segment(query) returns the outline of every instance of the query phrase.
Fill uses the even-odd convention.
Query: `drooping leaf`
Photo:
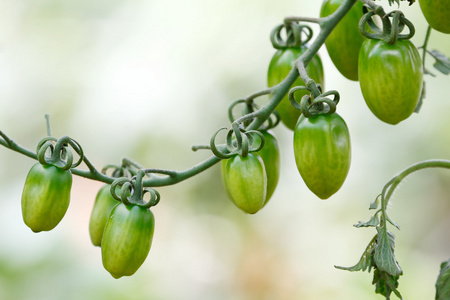
[[[373,215],[370,220],[365,222],[359,221],[358,224],[353,225],[353,226],[358,228],[363,227],[375,227],[379,225],[379,218],[377,215]]]
[[[373,282],[371,283],[375,285],[375,292],[382,295],[386,297],[386,300],[389,300],[392,292],[400,299],[403,299],[400,293],[397,289],[399,284],[398,285],[398,280],[400,275],[396,276],[394,276],[384,271],[378,270],[380,269],[375,269],[374,274]]]
[[[440,52],[436,50],[432,50],[430,51],[426,51],[436,60],[435,63],[433,65],[435,69],[442,73],[446,75],[450,74],[450,62],[449,58]]]
[[[440,268],[440,272],[436,282],[436,295],[435,300],[446,300],[450,299],[450,259],[447,261],[442,263]]]
[[[380,271],[384,271],[393,276],[397,276],[402,275],[402,270],[398,264],[395,258],[394,252],[395,242],[395,236],[384,227],[377,227],[378,234],[377,243],[376,248],[375,246],[374,261],[376,266]]]
[[[375,265],[374,264],[373,260],[374,250],[376,246],[377,239],[377,235],[374,236],[374,237],[368,245],[362,255],[359,261],[355,266],[349,267],[335,266],[335,268],[343,270],[352,271],[365,271],[367,268],[370,273],[371,268]]]

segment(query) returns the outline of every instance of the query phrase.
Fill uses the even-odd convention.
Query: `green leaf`
[[[433,57],[436,61],[433,65],[435,69],[436,69],[440,72],[446,75],[450,74],[450,61],[448,57],[436,50],[430,50],[432,51],[427,51],[429,54],[433,56]]]
[[[368,245],[362,255],[359,261],[355,266],[349,267],[335,266],[335,268],[343,270],[352,271],[365,271],[367,268],[370,273],[371,268],[374,266],[373,260],[373,256],[375,247],[376,247],[377,235],[374,236],[374,237]]]
[[[395,222],[387,216],[386,217],[388,222],[394,226],[399,230],[400,230],[400,226]]]
[[[376,267],[381,271],[387,272],[393,276],[397,276],[402,275],[402,270],[398,264],[395,258],[394,252],[395,242],[395,236],[384,227],[377,227],[378,235],[377,241],[377,245],[375,249],[374,259]]]
[[[435,299],[438,300],[446,300],[450,299],[450,259],[447,261],[442,263],[440,269],[440,273],[437,279],[436,284],[436,295]]]
[[[353,226],[358,228],[363,227],[375,227],[379,225],[379,219],[377,215],[373,215],[370,220],[366,222],[359,221],[358,224],[353,225]]]
[[[382,271],[378,269],[375,269],[374,274],[373,282],[371,283],[375,285],[375,292],[382,295],[386,297],[386,300],[389,300],[392,292],[400,299],[403,299],[400,293],[397,289],[399,284],[398,285],[398,280],[400,275],[396,276],[394,276],[386,272]]]

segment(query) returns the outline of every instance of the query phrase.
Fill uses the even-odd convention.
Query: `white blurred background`
[[[322,202],[306,188],[295,166],[292,147],[292,133],[281,125],[274,130],[281,146],[282,164],[280,183],[270,203],[255,216],[244,215],[228,200],[222,187],[219,166],[176,186],[159,188],[163,200],[154,209],[156,227],[152,248],[146,261],[134,276],[116,280],[102,267],[100,249],[92,246],[88,235],[88,220],[95,196],[102,184],[74,176],[70,207],[63,221],[51,232],[34,234],[22,222],[20,201],[24,180],[33,160],[0,146],[0,299],[40,300],[67,299],[234,299],[238,300],[269,299],[382,299],[371,284],[372,274],[339,271],[333,265],[355,265],[376,229],[355,229],[352,225],[371,216],[368,207],[391,177],[414,162],[432,158],[450,158],[450,126],[448,93],[444,89],[450,78],[440,75],[435,78],[427,76],[427,95],[420,113],[396,126],[385,124],[374,117],[364,103],[358,83],[349,81],[339,74],[323,48],[319,51],[325,67],[325,89],[337,89],[342,97],[337,111],[347,122],[352,140],[352,165],[347,179],[340,191],[328,200]],[[0,129],[21,145],[33,150],[46,132],[44,115],[49,112],[54,136],[70,135],[82,145],[88,158],[100,169],[108,163],[120,163],[122,157],[129,157],[147,167],[184,170],[210,156],[208,151],[194,153],[189,148],[194,144],[208,144],[211,136],[218,128],[229,125],[226,111],[230,102],[266,87],[266,74],[269,61],[274,52],[269,40],[269,32],[287,16],[318,16],[321,1],[208,0],[172,1],[155,0],[113,1],[1,0],[0,5]],[[397,258],[404,271],[399,287],[405,299],[432,299],[440,262],[449,258],[450,171],[430,170],[411,176],[395,193],[389,215],[402,226],[401,232],[395,229]],[[418,4],[409,7],[402,2],[401,8],[416,27],[415,45],[423,44],[426,26]],[[450,54],[449,35],[432,32],[429,48]]]

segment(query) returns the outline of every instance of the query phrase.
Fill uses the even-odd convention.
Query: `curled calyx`
[[[386,43],[391,45],[395,44],[398,40],[411,39],[415,33],[414,25],[407,19],[401,11],[393,11],[386,14],[385,15],[383,9],[371,10],[364,6],[363,9],[365,14],[364,14],[359,23],[359,30],[363,36],[369,39],[383,40]],[[382,29],[374,22],[373,17],[378,14],[381,18],[382,24]],[[401,34],[405,27],[406,26],[408,28],[409,32],[405,34]],[[369,28],[370,32],[366,29]]]
[[[280,50],[293,47],[298,48],[310,41],[313,35],[313,31],[309,26],[296,22],[286,19],[284,23],[277,26],[273,29],[270,35],[270,40],[274,48]],[[285,37],[282,36],[283,28],[285,31]]]
[[[43,165],[53,165],[63,170],[68,170],[72,168],[79,166],[83,160],[84,156],[83,150],[79,143],[73,139],[67,136],[64,136],[59,139],[52,137],[47,137],[42,139],[38,144],[36,152],[39,163]],[[74,164],[73,159],[73,153],[67,147],[70,145],[74,151],[78,154],[79,158]]]
[[[121,177],[115,180],[111,185],[111,194],[113,198],[120,201],[126,205],[137,205],[144,208],[149,208],[158,204],[160,199],[160,195],[157,191],[152,188],[148,187],[144,187],[143,183],[146,172],[143,170],[139,170],[133,177],[129,178],[125,177]],[[147,193],[151,196],[148,200],[144,200]]]
[[[293,88],[289,91],[288,97],[290,102],[293,107],[300,111],[306,118],[310,118],[316,116],[320,114],[331,114],[335,113],[337,104],[338,104],[340,97],[338,91],[332,90],[322,93],[322,89],[320,85],[317,85],[319,93],[316,97],[312,94],[314,93],[303,95],[299,103],[295,98],[295,93],[300,90],[310,90],[304,86],[297,86]],[[333,99],[330,99],[329,96],[333,96]]]
[[[226,145],[217,146],[215,142],[217,134],[221,131],[226,129],[224,127],[218,130],[212,137],[210,142],[210,146],[212,151],[214,155],[222,159],[227,159],[233,156],[238,155],[242,157],[247,157],[248,153],[252,152],[256,152],[260,150],[264,147],[265,139],[263,135],[260,131],[254,130],[249,130],[247,131],[239,126],[236,122],[232,124],[232,129],[229,130],[226,137]],[[260,137],[257,139],[255,139],[253,135]]]

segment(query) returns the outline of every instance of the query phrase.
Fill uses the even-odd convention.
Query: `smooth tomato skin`
[[[297,58],[303,54],[308,49],[303,46],[299,48],[289,48],[282,50],[278,50],[273,56],[269,65],[268,72],[268,86],[271,87],[280,83],[288,74],[291,70]],[[289,129],[294,130],[296,124],[301,113],[290,104],[287,94],[277,106],[276,111],[280,114],[281,120]],[[306,68],[307,73],[315,82],[324,86],[324,74],[322,62],[319,56],[315,55]],[[296,92],[295,97],[299,102],[303,95],[307,94],[307,90]],[[300,77],[293,83],[293,86],[304,86],[306,85]]]
[[[450,4],[448,0],[419,0],[419,3],[424,16],[429,25],[434,29],[440,32],[448,34],[450,33]]]
[[[102,237],[106,223],[114,207],[121,202],[113,198],[110,191],[111,185],[105,183],[101,188],[97,194],[91,214],[89,224],[89,232],[91,241],[94,246],[101,246]]]
[[[106,224],[101,243],[102,262],[104,267],[113,277],[117,279],[123,276],[130,276],[134,274],[144,262],[150,250],[153,236],[155,223],[153,213],[148,209],[135,205],[128,206],[122,203],[114,207]]]
[[[70,170],[65,171],[52,165],[43,165],[36,163],[30,170],[27,176],[23,190],[21,202],[23,219],[26,225],[34,232],[49,231],[57,226],[64,216],[68,208],[70,201],[70,194],[72,183],[72,175]]]
[[[238,155],[226,160],[222,160],[222,170],[223,182],[227,193],[235,205],[243,211],[249,214],[254,214],[262,208],[265,202],[267,193],[267,177],[264,164],[260,156],[249,153],[245,158]]]
[[[326,199],[338,191],[344,182],[349,171],[351,160],[351,151],[350,138],[347,126],[345,122],[337,113],[329,115],[320,115],[310,118],[301,116],[294,132],[294,152],[296,164],[300,174],[309,189],[321,199]]]
[[[414,111],[418,103],[421,94],[423,81],[423,70],[421,58],[417,49],[409,40],[398,40],[394,45],[390,45],[380,40],[371,40],[369,39],[364,42],[359,55],[359,78],[361,90],[366,103],[369,108],[376,117],[385,122],[394,125],[408,118]]]
[[[359,21],[363,15],[363,3],[358,0],[346,15],[337,25],[325,41],[327,51],[333,63],[341,74],[349,80],[358,81],[358,56],[361,46],[365,39],[359,31]],[[325,0],[322,5],[320,12],[320,17],[325,17],[331,15],[342,4],[343,0]]]
[[[267,190],[266,199],[264,205],[269,201],[273,194],[277,186],[280,174],[280,154],[279,147],[278,143],[276,139],[271,133],[267,131],[262,132],[265,138],[265,144],[263,148],[255,154],[260,156],[263,162],[266,171],[267,179]]]

